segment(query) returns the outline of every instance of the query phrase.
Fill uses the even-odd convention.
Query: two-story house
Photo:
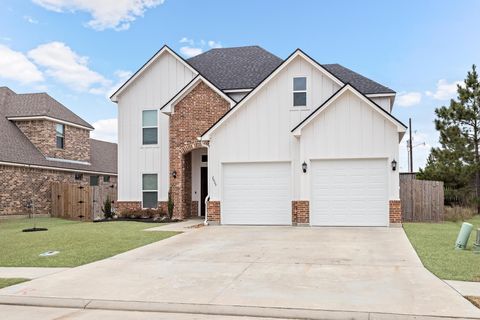
[[[24,215],[27,211],[26,204],[33,201],[37,213],[48,214],[51,210],[51,182],[64,182],[82,185],[103,186],[110,187],[116,185],[117,167],[117,144],[91,139],[89,134],[94,128],[89,124],[46,93],[18,94],[6,87],[0,87],[0,215]]]
[[[275,225],[308,224],[315,226],[387,226],[401,221],[399,196],[398,145],[407,128],[391,114],[395,96],[395,91],[337,64],[320,64],[298,48],[284,60],[257,46],[213,49],[192,58],[185,60],[165,45],[131,77],[110,99],[118,104],[119,126],[119,210],[165,207],[170,191],[176,217],[206,216],[205,221],[224,224]]]

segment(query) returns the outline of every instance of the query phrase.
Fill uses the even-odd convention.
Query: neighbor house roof
[[[32,99],[30,95],[18,95],[11,90],[5,87],[0,87],[0,163],[55,168],[72,171],[82,171],[117,174],[117,144],[91,139],[90,138],[91,151],[90,165],[86,164],[48,160],[19,129],[13,121],[6,119],[10,116],[25,116],[43,113],[47,111],[49,117],[79,124],[86,127],[93,128],[87,123],[62,105],[44,101],[36,97]],[[46,110],[45,105],[56,106]],[[45,94],[39,94],[50,98],[45,100],[54,99]],[[40,100],[40,105],[34,104]],[[28,100],[31,104],[25,105]],[[19,100],[16,96],[22,96]],[[59,114],[54,113],[55,109]],[[19,107],[18,111],[15,107]]]
[[[48,117],[81,126],[86,128],[93,129],[91,125],[46,93],[29,93],[27,94],[16,94],[8,96],[8,102],[6,105],[7,110],[5,112],[6,118],[43,117]]]
[[[255,87],[284,61],[273,54],[258,46],[247,46],[243,47],[223,48],[212,49],[187,60],[196,70],[222,90],[245,89],[251,89]],[[321,64],[324,68],[343,83],[350,83],[360,90],[364,94],[375,94],[396,93],[393,90],[361,75],[339,64]]]

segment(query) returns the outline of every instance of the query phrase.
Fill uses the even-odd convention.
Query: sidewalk
[[[455,281],[453,280],[445,280],[445,282],[461,294],[461,295],[466,296],[473,296],[480,297],[480,282]]]
[[[71,268],[43,267],[0,267],[0,278],[17,278],[34,279],[42,277],[64,271],[65,271]]]
[[[166,224],[164,225],[146,229],[143,231],[169,231],[188,232],[196,230],[199,227],[203,227],[203,219],[190,219],[180,222]]]

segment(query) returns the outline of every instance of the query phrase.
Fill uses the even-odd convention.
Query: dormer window
[[[64,149],[64,132],[65,126],[62,124],[56,124],[56,147],[60,149]]]
[[[297,77],[293,78],[293,106],[307,106],[307,78],[305,77]]]

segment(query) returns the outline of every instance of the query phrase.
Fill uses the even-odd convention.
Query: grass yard
[[[0,289],[6,287],[20,283],[24,282],[29,280],[30,279],[16,278],[0,278]]]
[[[47,227],[49,231],[37,232],[22,232],[21,229],[33,227],[30,219],[18,219],[0,220],[0,267],[73,267],[99,260],[173,236],[178,232],[145,232],[141,230],[160,225],[154,223],[126,222],[120,221],[99,223],[71,221],[53,218],[37,218],[37,227]],[[39,254],[47,251],[60,251],[58,255],[47,257],[39,257]]]
[[[476,254],[471,251],[476,235],[476,229],[480,227],[480,217],[477,216],[465,222],[473,223],[474,227],[468,243],[467,250],[454,250],[454,245],[462,222],[447,222],[438,224],[428,223],[404,223],[404,229],[407,235],[425,267],[441,279],[452,280],[475,281],[480,281],[480,254]]]

